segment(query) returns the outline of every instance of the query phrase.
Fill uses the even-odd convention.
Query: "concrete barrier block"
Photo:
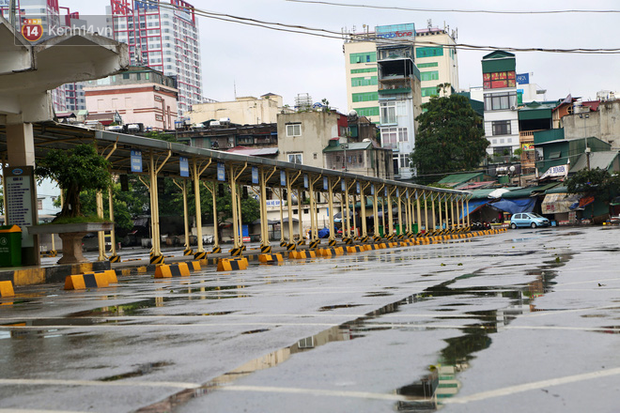
[[[7,297],[13,297],[14,295],[14,290],[13,285],[11,281],[0,281],[0,297],[4,298]]]
[[[179,263],[175,264],[168,264],[170,265],[165,264],[157,266],[155,273],[155,278],[166,278],[179,277],[190,276],[190,272],[187,263]]]
[[[99,273],[91,273],[75,275],[70,275],[65,278],[65,283],[64,290],[80,290],[88,288],[95,288],[108,287],[109,285],[108,276],[103,272]]]

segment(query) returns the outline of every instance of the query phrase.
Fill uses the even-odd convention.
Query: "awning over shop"
[[[486,205],[491,201],[487,199],[480,199],[478,200],[472,200],[468,202],[468,209],[465,216],[462,212],[460,218],[462,219],[463,217],[473,213],[480,209]]]
[[[572,211],[571,206],[579,201],[580,196],[575,194],[561,193],[552,193],[546,195],[541,206],[542,214],[549,214],[566,213]]]
[[[525,212],[529,212],[533,211],[536,203],[536,197],[532,198],[508,199],[502,199],[496,202],[489,204],[492,207],[501,211],[504,211],[512,214]]]

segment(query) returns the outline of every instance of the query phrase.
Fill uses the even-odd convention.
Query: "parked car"
[[[533,228],[540,227],[546,227],[550,226],[550,220],[538,214],[530,212],[525,213],[519,213],[512,215],[511,220],[510,226],[513,230],[519,227],[529,227]]]

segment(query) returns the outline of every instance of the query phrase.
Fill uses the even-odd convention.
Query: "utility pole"
[[[9,5],[9,21],[12,28],[15,28],[16,8],[15,0],[10,0]]]

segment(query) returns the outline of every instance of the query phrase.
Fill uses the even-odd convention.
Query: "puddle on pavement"
[[[438,410],[442,408],[441,400],[451,397],[458,393],[461,384],[458,379],[458,374],[468,368],[476,353],[489,347],[492,342],[491,335],[525,312],[537,311],[534,305],[535,298],[549,292],[554,284],[553,279],[556,275],[555,268],[564,264],[572,257],[568,255],[544,264],[538,270],[527,272],[528,275],[536,276],[536,280],[525,285],[508,288],[500,287],[453,288],[449,286],[460,279],[471,278],[482,274],[468,274],[430,288],[421,293],[387,305],[350,322],[326,330],[316,335],[305,338],[290,346],[250,361],[234,370],[216,378],[195,390],[184,390],[160,402],[137,411],[153,413],[168,411],[195,398],[205,396],[219,387],[233,382],[254,372],[274,367],[284,362],[295,354],[308,351],[332,342],[345,341],[362,338],[371,333],[394,328],[390,325],[369,325],[367,321],[378,319],[382,316],[400,311],[401,307],[446,296],[489,295],[497,296],[499,291],[502,296],[510,299],[510,307],[496,310],[466,312],[453,318],[465,318],[472,321],[460,328],[462,335],[445,339],[446,346],[439,352],[437,360],[433,361],[427,374],[411,383],[395,390],[395,394],[406,396],[409,400],[396,402],[395,409],[400,412],[410,412]],[[351,304],[323,307],[322,311],[358,306]],[[457,307],[466,303],[451,303],[449,307]],[[616,333],[616,327],[609,327],[609,332]],[[452,309],[442,308],[437,311],[449,311]]]
[[[329,311],[337,309],[346,308],[352,308],[361,306],[361,304],[341,304],[339,305],[325,306],[321,307],[318,311],[322,312]]]
[[[114,381],[122,380],[128,378],[141,377],[150,373],[155,370],[157,370],[171,365],[174,363],[162,362],[155,363],[150,363],[138,366],[136,370],[118,375],[110,376],[98,380],[101,381],[107,382]]]

